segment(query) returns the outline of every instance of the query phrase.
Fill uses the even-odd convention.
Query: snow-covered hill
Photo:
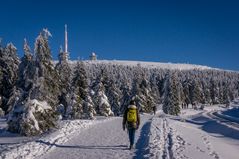
[[[140,66],[146,68],[150,68],[167,69],[185,70],[189,70],[196,69],[203,70],[210,69],[219,70],[219,69],[206,66],[190,64],[172,63],[153,62],[139,61],[130,61],[124,60],[126,61],[120,60],[97,60],[95,61],[85,61],[86,63],[93,64],[108,64],[115,65],[132,66]],[[69,61],[69,63],[74,65],[75,63],[76,65],[77,61],[72,60],[74,61]]]

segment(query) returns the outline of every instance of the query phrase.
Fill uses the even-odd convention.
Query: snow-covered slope
[[[98,60],[94,61],[85,61],[86,63],[97,64],[113,64],[117,65],[132,66],[139,66],[147,68],[170,69],[184,70],[199,69],[199,70],[212,69],[218,70],[220,69],[213,68],[206,66],[190,64],[171,63],[153,62],[138,61],[134,61],[112,60]],[[70,64],[76,64],[77,61],[69,61]]]

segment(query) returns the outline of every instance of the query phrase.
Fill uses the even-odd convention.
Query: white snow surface
[[[201,70],[210,69],[217,69],[211,67],[199,65],[189,64],[181,64],[173,63],[153,62],[136,61],[118,60],[100,60],[92,61],[88,60],[90,61],[86,61],[87,63],[98,64],[113,64],[117,65],[132,66],[138,66],[148,68],[156,68],[167,69],[186,70],[197,69]],[[69,61],[70,64],[74,65],[78,62],[76,61]],[[219,70],[218,68],[217,70]]]
[[[191,109],[183,110],[180,116],[176,117],[176,116],[165,115],[161,110],[157,111],[156,115],[148,114],[140,114],[141,118],[141,124],[139,130],[136,132],[135,147],[132,151],[127,148],[129,144],[128,139],[127,132],[122,130],[122,117],[115,117],[93,120],[87,120],[63,121],[62,126],[59,130],[34,141],[26,143],[10,151],[2,153],[0,157],[8,159],[22,158],[31,159],[35,158],[44,159],[53,159],[57,158],[66,159],[70,158],[75,159],[83,158],[92,159],[116,158],[125,159],[133,158],[172,159],[237,159],[239,146],[238,142],[239,138],[239,123],[234,122],[224,117],[221,111],[226,111],[227,109],[222,106],[219,105],[206,107],[204,110],[195,110]],[[217,112],[221,114],[221,116],[217,116]],[[238,118],[234,116],[234,119],[239,119],[239,115]]]
[[[48,135],[31,142],[28,142],[21,145],[10,151],[5,152],[1,153],[0,158],[7,159],[17,159],[21,158],[28,159],[37,158],[42,155],[48,152],[49,152],[57,146],[54,145],[58,144],[62,144],[69,140],[72,137],[77,134],[81,132],[81,130],[86,130],[90,127],[94,125],[96,125],[102,122],[105,122],[109,120],[112,120],[114,118],[110,118],[108,119],[95,120],[97,121],[91,120],[69,120],[63,121],[62,120],[60,129]]]
[[[233,124],[229,121],[225,121],[223,114],[220,119],[212,115],[213,113],[223,109],[222,107],[214,106],[208,107],[205,111],[187,110],[183,110],[184,112],[182,116],[178,117],[169,116],[157,117],[153,118],[150,130],[151,134],[150,138],[149,147],[150,152],[148,158],[179,159],[221,159],[237,159],[238,157],[237,153],[239,146],[238,142],[239,138],[239,130],[238,128],[239,124]]]
[[[31,103],[36,110],[37,111],[43,112],[45,109],[52,109],[48,104],[46,101],[39,101],[35,99],[29,101],[31,102]]]

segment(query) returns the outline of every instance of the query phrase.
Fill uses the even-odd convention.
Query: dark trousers
[[[129,138],[130,144],[130,145],[134,145],[135,135],[135,131],[137,130],[133,128],[129,128],[128,131]]]

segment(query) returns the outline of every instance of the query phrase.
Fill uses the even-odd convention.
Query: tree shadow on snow
[[[100,149],[104,150],[106,149],[115,150],[128,150],[127,146],[125,145],[115,145],[105,146],[99,145],[101,146],[95,145],[90,146],[80,145],[63,145],[47,142],[42,140],[38,140],[35,142],[37,142],[48,145],[49,146],[54,146],[58,148],[70,148],[85,149],[92,149],[96,150],[94,149],[102,150]]]
[[[222,111],[222,114],[234,117],[239,118],[239,109],[237,106],[236,108],[230,109],[226,111]]]
[[[239,140],[239,131],[235,129],[229,127],[225,125],[221,124],[216,121],[209,121],[205,123],[201,128],[203,130],[209,133],[213,133],[223,135],[221,136],[226,137],[234,139]]]
[[[149,154],[149,146],[148,148],[149,140],[149,135],[150,131],[151,121],[149,121],[145,123],[142,128],[140,134],[139,138],[136,144],[136,147],[134,147],[138,150],[135,153],[134,159],[141,159],[148,158],[150,157],[146,157],[143,155]]]
[[[234,139],[239,140],[239,130],[232,128],[224,124],[230,123],[230,121],[221,121],[219,122],[215,120],[212,120],[212,119],[205,116],[201,116],[199,117],[193,118],[189,120],[186,120],[187,123],[190,123],[196,125],[200,125],[202,130],[208,133],[212,133],[221,135],[221,137],[219,135],[219,137],[214,135],[214,136],[219,138],[223,137],[231,138]]]

